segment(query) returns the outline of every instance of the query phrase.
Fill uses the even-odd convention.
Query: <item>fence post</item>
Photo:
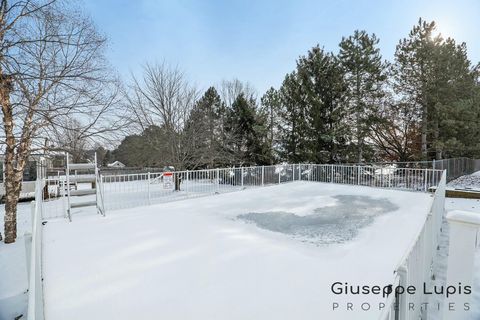
[[[280,185],[281,181],[281,170],[279,170],[278,177],[278,182]]]
[[[357,185],[360,185],[360,166],[357,165]]]
[[[381,170],[380,173],[380,182],[382,189],[383,187],[384,181],[383,166],[379,169]]]
[[[261,179],[261,186],[264,186],[264,166],[262,166]]]
[[[473,286],[474,259],[476,247],[477,236],[480,226],[480,217],[478,213],[456,210],[448,213],[447,218],[450,228],[450,237],[447,276],[447,285],[455,285],[460,283],[464,286]],[[469,312],[464,312],[464,304],[470,302],[471,295],[467,294],[460,294],[457,292],[445,298],[443,320],[456,320],[467,319]]]
[[[333,165],[330,165],[331,173],[331,181],[329,182],[333,183],[334,181],[334,176]]]
[[[148,203],[150,206],[151,202],[151,193],[150,188],[151,174],[149,171],[147,174],[147,185],[148,199]]]
[[[241,184],[242,188],[244,184],[244,169],[245,168],[241,167]]]
[[[427,192],[428,188],[427,187],[428,173],[428,169],[425,169],[424,174],[424,192]]]
[[[408,300],[409,295],[407,294],[400,294],[396,297],[397,301],[397,305],[398,317],[394,318],[400,320],[405,320],[409,318],[407,317],[408,311]],[[407,279],[408,274],[408,270],[406,266],[402,264],[397,270],[397,272],[400,278],[399,285],[405,288],[408,286]]]
[[[301,181],[302,180],[301,175],[301,164],[298,164],[298,180]]]
[[[216,171],[216,183],[217,191],[219,194],[219,183],[220,185],[219,176],[219,168],[217,168]]]
[[[32,232],[34,229],[35,217],[35,213],[36,201],[34,200],[30,202],[31,210],[31,217],[32,229],[31,228]]]
[[[186,178],[185,181],[186,179],[185,183],[186,181],[185,185],[186,195],[188,198],[189,194],[189,187],[188,189],[189,183],[189,172],[190,171],[186,170]]]

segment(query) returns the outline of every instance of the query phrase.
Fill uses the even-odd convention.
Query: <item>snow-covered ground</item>
[[[258,189],[253,189],[201,198],[108,212],[106,219],[95,214],[77,215],[71,224],[62,219],[48,221],[44,228],[44,281],[46,313],[47,320],[68,319],[261,319],[376,319],[379,315],[379,304],[384,301],[381,295],[335,295],[330,288],[336,281],[353,285],[387,285],[391,283],[394,270],[423,223],[432,199],[430,194],[321,183],[295,182]],[[365,302],[371,303],[369,311],[362,311],[360,305]],[[272,213],[280,213],[281,219],[271,220]],[[353,311],[347,311],[347,303],[353,303]],[[332,237],[322,238],[326,230]],[[333,311],[333,302],[340,306]],[[356,223],[348,223],[352,216]],[[345,204],[350,201],[351,211]]]
[[[434,283],[434,285],[445,286],[446,282],[446,275],[448,259],[449,239],[449,231],[448,224],[444,218],[442,226],[442,232],[440,242],[440,249],[437,253],[434,268],[436,276]],[[470,311],[466,320],[476,320],[480,319],[480,248],[477,248],[475,259],[475,270],[478,270],[474,276],[474,281],[473,294],[471,304],[472,309]],[[445,207],[447,211],[454,210],[464,210],[478,213],[480,216],[480,200],[472,199],[446,198],[445,203]],[[428,320],[442,320],[441,315],[441,310],[443,310],[443,301],[442,296],[432,296],[432,298],[429,302],[430,305],[435,307],[429,309]]]
[[[3,241],[0,241],[0,320],[10,320],[22,314],[25,315],[26,309],[28,284],[27,265],[27,252],[26,248],[30,243],[30,237],[24,235],[31,232],[31,208],[29,202],[22,202],[18,204],[17,215],[17,241],[13,244],[6,245]],[[3,235],[4,225],[4,207],[3,203],[0,207],[0,229]]]
[[[465,175],[451,181],[447,184],[447,187],[453,189],[470,189],[478,191],[480,191],[480,171],[478,171],[474,173],[469,175]]]

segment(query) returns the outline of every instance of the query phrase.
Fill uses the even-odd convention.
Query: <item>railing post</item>
[[[396,296],[397,302],[397,309],[398,315],[399,316],[394,319],[401,320],[407,320],[408,308],[408,299],[409,295],[407,294],[400,294]],[[408,286],[407,279],[408,274],[408,270],[406,266],[402,264],[397,270],[397,272],[400,278],[399,285],[405,288]]]
[[[357,165],[357,185],[360,185],[360,166]]]
[[[424,172],[424,192],[427,192],[427,185],[428,173],[428,169],[425,169]]]
[[[151,174],[149,171],[147,174],[147,184],[148,200],[148,205],[152,204],[151,203],[151,193],[150,188]]]
[[[262,166],[261,177],[261,186],[264,186],[264,166]]]
[[[241,185],[243,188],[244,184],[244,169],[245,168],[241,167]]]
[[[34,229],[35,217],[35,213],[36,201],[34,200],[30,202],[31,206],[30,204],[31,210],[31,219],[32,227],[31,231],[32,230]],[[38,186],[38,182],[36,185]]]
[[[474,259],[476,247],[477,235],[480,228],[480,216],[478,213],[456,210],[448,213],[447,218],[450,228],[450,237],[447,276],[447,285],[456,285],[460,282],[463,287],[468,286],[473,287]],[[469,313],[464,310],[464,304],[471,302],[471,294],[460,294],[457,292],[445,298],[443,314],[443,320],[459,320],[468,319]]]
[[[380,173],[380,183],[382,188],[383,188],[384,180],[383,170],[383,166],[379,169],[381,170]]]

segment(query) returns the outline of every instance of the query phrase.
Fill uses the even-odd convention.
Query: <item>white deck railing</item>
[[[28,309],[27,316],[27,320],[44,320],[44,314],[43,286],[42,273],[42,218],[43,206],[42,195],[44,183],[43,179],[41,179],[36,181],[35,200],[32,204],[32,239],[30,256],[29,267],[28,265],[29,273]]]
[[[392,284],[394,285],[398,282],[401,287],[413,286],[417,289],[415,295],[403,294],[396,297],[393,295],[388,299],[380,320],[412,320],[425,319],[425,309],[421,305],[429,301],[423,290],[424,283],[427,287],[431,286],[433,274],[433,264],[440,237],[442,220],[444,215],[445,188],[446,182],[446,173],[444,170],[432,200],[429,213],[426,217],[425,221],[411,245],[401,260],[395,274]],[[411,303],[414,307],[410,308]]]

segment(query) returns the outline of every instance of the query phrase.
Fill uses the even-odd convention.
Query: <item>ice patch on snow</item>
[[[383,198],[373,198],[368,196],[352,195],[338,195],[333,197],[337,200],[335,204],[324,207],[316,208],[308,215],[304,214],[300,215],[290,212],[277,211],[263,212],[253,212],[238,215],[237,218],[247,222],[254,223],[260,228],[289,235],[299,240],[316,244],[324,244],[343,243],[351,240],[355,238],[361,229],[371,224],[378,215],[397,210],[397,206],[387,199]]]

